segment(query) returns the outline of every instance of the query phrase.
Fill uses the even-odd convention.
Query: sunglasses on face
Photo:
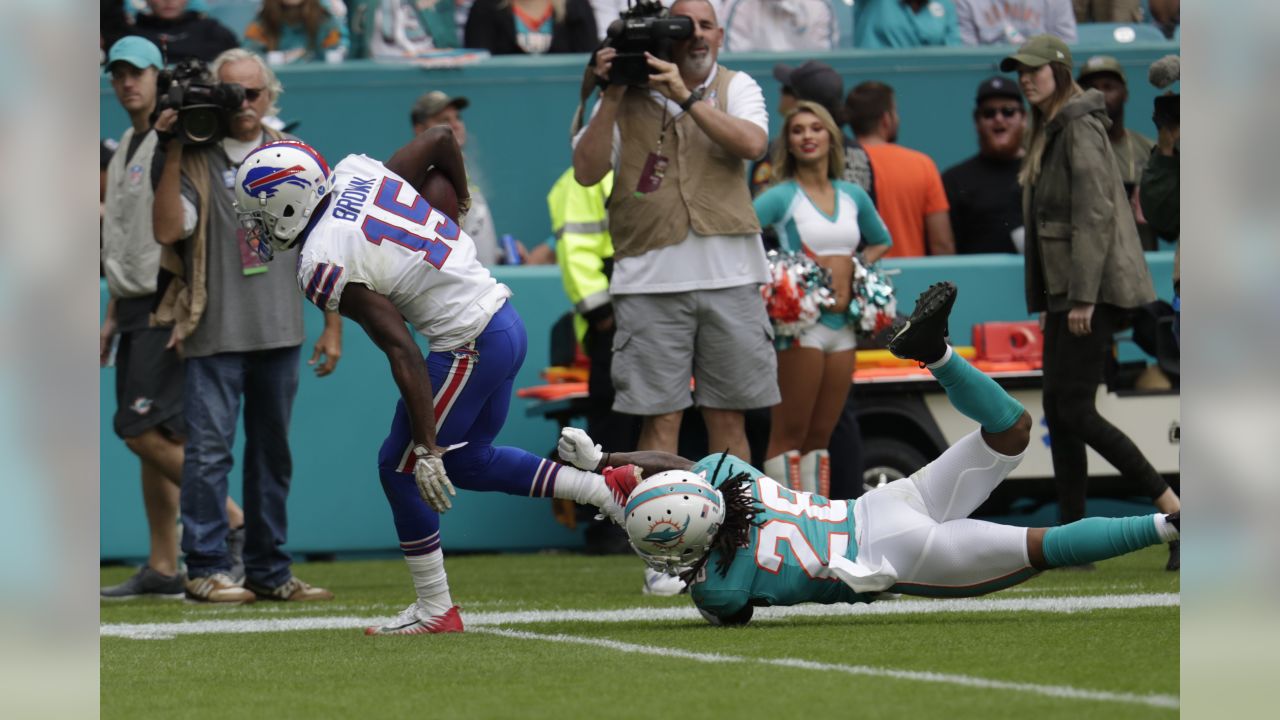
[[[250,102],[256,102],[261,95],[265,92],[265,88],[253,88],[245,87],[244,90],[245,98]]]
[[[987,120],[994,119],[999,114],[1007,119],[1013,117],[1020,112],[1018,108],[1007,106],[998,108],[991,107],[985,108],[980,111],[980,117]]]

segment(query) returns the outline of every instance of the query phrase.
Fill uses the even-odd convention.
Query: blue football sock
[[[998,433],[1008,429],[1016,423],[1026,409],[987,375],[974,367],[948,346],[946,357],[928,367],[934,376],[944,388],[952,405],[963,414],[979,423],[986,432]]]
[[[1046,531],[1043,541],[1043,554],[1049,567],[1075,566],[1116,557],[1150,546],[1163,543],[1152,515],[1115,518],[1087,518],[1062,526],[1050,528]]]

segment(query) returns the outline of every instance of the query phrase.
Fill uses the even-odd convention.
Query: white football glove
[[[414,465],[414,474],[422,499],[431,507],[439,513],[443,513],[450,509],[452,504],[448,496],[456,496],[456,490],[448,477],[441,457],[434,455],[419,456]]]
[[[558,455],[566,462],[582,470],[594,472],[598,466],[603,456],[601,446],[594,443],[586,432],[577,428],[567,427],[562,429],[560,438],[557,444]]]

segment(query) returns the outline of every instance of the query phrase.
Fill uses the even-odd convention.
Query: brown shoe
[[[265,600],[286,601],[294,602],[309,601],[332,600],[335,594],[326,589],[312,586],[292,575],[285,583],[270,590],[250,583],[246,584],[258,597]]]
[[[255,597],[254,593],[238,585],[225,573],[216,573],[210,576],[193,578],[187,578],[185,582],[186,597],[191,600],[205,602],[237,604],[254,602]]]

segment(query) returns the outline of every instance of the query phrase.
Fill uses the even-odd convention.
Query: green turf
[[[366,638],[356,630],[187,635],[165,640],[101,639],[102,718],[252,716],[319,718],[342,717],[506,718],[647,717],[677,712],[709,717],[813,716],[825,712],[859,718],[943,717],[952,718],[1122,718],[1173,717],[1175,710],[809,669],[771,667],[755,662],[708,663],[594,647],[488,635],[478,627],[461,636]],[[712,628],[697,620],[521,625],[509,629],[542,634],[559,634],[745,658],[791,658],[831,664],[953,674],[1003,681],[1142,695],[1178,693],[1178,611],[1176,607],[1074,613],[1007,612],[794,618],[735,629]],[[545,609],[614,609],[640,607],[687,607],[688,598],[646,598],[639,593],[640,565],[632,558],[544,554],[454,557],[447,561],[454,595],[466,613]],[[335,602],[298,605],[263,603],[240,607],[210,607],[171,601],[132,601],[101,604],[103,624],[321,616],[387,617],[407,605],[413,595],[401,560],[297,564],[297,575],[338,593]],[[1178,575],[1163,571],[1163,550],[1156,548],[1101,564],[1097,572],[1051,572],[995,598],[1178,592]],[[131,571],[113,567],[102,572],[103,584],[121,581]]]

